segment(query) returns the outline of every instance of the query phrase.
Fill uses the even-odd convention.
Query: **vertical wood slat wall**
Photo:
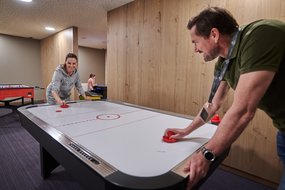
[[[201,1],[191,0],[136,0],[131,3],[114,10],[108,13],[108,23],[106,69],[106,82],[108,86],[108,98],[179,113],[193,115],[197,114],[203,103],[207,101],[212,82],[214,64],[204,63],[201,55],[194,54],[193,46],[186,26],[189,19],[208,6],[219,6],[227,8],[235,17],[241,25],[262,18],[271,18],[285,20],[285,0],[242,0],[238,1],[230,0],[205,0]],[[275,136],[276,132],[269,118],[263,112],[258,111],[255,117],[246,130],[234,144],[230,154],[224,163],[226,165],[248,173],[266,180],[277,183],[281,175],[282,167],[276,152],[275,143]],[[233,98],[233,92],[231,91],[220,112],[222,116],[230,106]]]
[[[78,30],[75,26],[70,28],[66,29],[56,34],[41,40],[41,64],[42,72],[43,84],[44,88],[46,88],[50,82],[51,80],[56,67],[60,64],[63,64],[65,60],[65,56],[69,53],[72,52],[78,55]],[[72,91],[71,99],[76,99],[74,91]],[[46,90],[44,90],[45,94]],[[45,95],[44,93],[44,97],[46,97]]]

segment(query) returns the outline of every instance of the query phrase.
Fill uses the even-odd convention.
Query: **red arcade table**
[[[34,87],[27,86],[22,84],[0,84],[0,102],[4,102],[6,107],[7,106],[9,106],[9,104],[11,101],[20,100],[21,98],[22,102],[22,106],[24,103],[24,98],[30,98],[33,105],[34,101]]]

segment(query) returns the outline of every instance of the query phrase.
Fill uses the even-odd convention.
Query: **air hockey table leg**
[[[41,175],[45,180],[48,176],[49,178],[50,173],[58,166],[59,166],[59,163],[44,149],[41,145],[40,148],[40,152],[41,168]]]

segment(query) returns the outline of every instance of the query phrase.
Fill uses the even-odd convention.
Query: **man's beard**
[[[219,55],[219,49],[221,48],[218,47],[216,47],[212,49],[211,50],[208,54],[204,54],[204,61],[206,62],[211,61],[218,57]]]

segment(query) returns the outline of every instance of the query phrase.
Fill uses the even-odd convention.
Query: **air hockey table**
[[[174,143],[167,143],[162,141],[162,137],[165,129],[174,127],[183,128],[189,124],[192,120],[187,117],[157,110],[133,105],[128,103],[108,101],[78,101],[69,103],[69,108],[61,108],[57,105],[32,105],[24,106],[19,108],[20,119],[23,126],[40,144],[41,174],[45,180],[57,166],[61,165],[79,181],[87,189],[161,189],[185,189],[187,183],[188,175],[183,170],[192,154],[196,151],[211,138],[215,131],[217,126],[210,124],[206,124],[183,139]],[[219,156],[211,166],[207,176],[197,184],[196,189],[204,182],[226,157],[229,149]]]

